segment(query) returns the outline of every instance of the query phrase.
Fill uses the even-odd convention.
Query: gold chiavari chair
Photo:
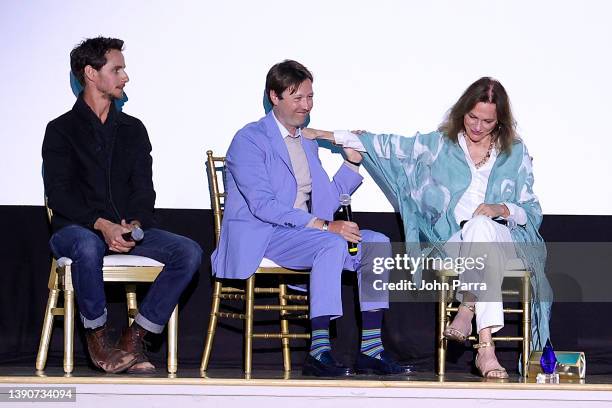
[[[297,271],[284,268],[265,258],[252,276],[246,280],[245,289],[224,286],[223,281],[213,277],[214,285],[209,323],[201,365],[201,372],[206,372],[210,360],[217,324],[219,318],[244,319],[244,373],[250,375],[252,368],[252,347],[253,339],[281,339],[284,371],[288,373],[291,369],[290,348],[289,339],[310,339],[310,334],[303,334],[289,333],[289,318],[308,319],[308,296],[289,294],[287,286],[282,277],[286,275],[308,275],[310,271]],[[220,237],[224,205],[226,195],[223,175],[225,171],[225,157],[215,157],[210,149],[207,153],[206,169],[207,169],[215,229],[215,234],[217,245]],[[279,311],[280,332],[272,333],[254,333],[253,327],[254,317],[254,311]],[[221,310],[221,300],[239,300],[244,302],[244,313],[225,312]],[[256,277],[263,275],[278,275],[279,283],[277,287],[259,287],[255,285]],[[274,295],[278,297],[278,304],[270,305],[255,305],[255,294]],[[289,301],[294,302],[307,303],[288,305]]]
[[[504,314],[521,314],[521,336],[492,336],[495,342],[503,341],[520,342],[522,351],[521,362],[522,371],[524,374],[528,364],[530,352],[531,320],[531,285],[530,281],[531,275],[530,271],[526,270],[520,259],[510,259],[507,264],[504,273],[504,282],[508,279],[520,279],[520,289],[502,290],[502,296],[514,296],[519,298],[521,307],[517,309],[503,307]],[[451,318],[451,313],[458,312],[458,307],[453,307],[454,292],[447,289],[447,283],[459,276],[455,270],[438,270],[437,276],[442,288],[439,292],[438,304],[437,339],[437,375],[445,375],[445,364],[447,345],[447,340],[444,336],[444,331]],[[469,336],[468,341],[477,341],[477,336]]]
[[[36,362],[36,369],[40,371],[45,369],[52,331],[54,316],[64,316],[64,358],[63,365],[65,373],[72,373],[74,366],[73,360],[74,316],[74,289],[72,285],[72,260],[68,258],[53,259],[48,283],[49,293]],[[128,323],[132,324],[134,318],[138,313],[136,293],[136,283],[152,283],[162,270],[165,264],[146,257],[131,255],[109,255],[104,257],[103,268],[103,282],[116,282],[125,283],[125,288],[127,301]],[[174,310],[168,322],[168,348],[167,371],[172,374],[176,373],[178,366],[177,350],[178,328],[178,304]],[[47,206],[47,214],[50,222],[53,214],[51,209]],[[63,295],[63,307],[58,307],[59,295]]]

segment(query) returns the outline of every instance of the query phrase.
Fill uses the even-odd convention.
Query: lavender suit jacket
[[[213,274],[220,278],[245,279],[251,276],[260,264],[275,228],[303,229],[313,216],[332,221],[334,212],[339,208],[339,194],[352,194],[364,178],[343,163],[331,181],[322,166],[318,154],[318,144],[314,141],[302,138],[302,143],[308,162],[312,180],[311,213],[293,207],[297,192],[297,186],[287,148],[271,112],[258,121],[247,125],[235,135],[227,153],[227,168],[225,184],[227,194],[219,244],[211,257]]]

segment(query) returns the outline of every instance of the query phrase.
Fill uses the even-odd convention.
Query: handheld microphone
[[[144,231],[138,226],[136,226],[132,231],[122,234],[123,239],[126,241],[133,241],[137,242],[141,241],[144,237]]]
[[[345,221],[353,222],[352,218],[351,201],[351,196],[348,194],[340,194],[340,203],[344,217]],[[348,242],[348,251],[351,256],[357,255],[358,251],[358,247],[356,243]]]

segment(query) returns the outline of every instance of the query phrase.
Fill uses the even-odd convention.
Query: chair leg
[[[72,372],[74,367],[73,358],[74,328],[74,294],[73,290],[65,290],[64,293],[64,371],[68,374]]]
[[[208,328],[200,369],[202,373],[206,371],[210,360],[218,319],[218,314],[220,306],[220,297],[222,289],[222,283],[217,279],[215,279],[212,297],[212,302]]]
[[[126,284],[125,287],[127,301],[128,323],[131,326],[134,320],[135,314],[137,311],[138,306],[137,305],[136,289],[136,285],[130,284]]]
[[[289,323],[286,317],[287,312],[285,310],[281,309],[279,313],[281,332],[282,338],[281,338],[283,361],[284,371],[286,372],[291,371],[291,362],[290,347],[289,338],[284,336],[286,336],[289,334]],[[287,306],[287,301],[286,297],[287,293],[287,285],[282,282],[279,286],[279,302],[280,306]]]
[[[526,276],[522,278],[523,289],[522,287],[523,299],[522,297],[523,308],[522,325],[523,335],[522,366],[522,373],[525,378],[527,374],[526,372],[528,365],[531,348],[531,306],[530,302],[531,298],[531,291],[530,276]]]
[[[439,293],[438,306],[437,340],[437,374],[441,376],[445,374],[445,365],[447,342],[443,334],[446,326],[447,316],[447,293],[446,286],[448,283],[448,278],[445,276],[441,276],[441,289]]]
[[[54,316],[52,312],[57,305],[59,290],[57,289],[50,289],[49,296],[46,308],[40,342],[36,362],[36,370],[44,370],[46,364],[48,353],[49,345],[53,327]],[[56,272],[52,270],[52,274]]]
[[[174,309],[168,323],[167,329],[168,333],[168,355],[167,357],[168,373],[173,374],[177,373],[178,365],[178,358],[177,354],[178,340],[178,304]]]
[[[244,358],[245,374],[250,376],[252,365],[252,352],[253,330],[254,297],[255,277],[255,273],[246,281],[245,300],[245,321]]]

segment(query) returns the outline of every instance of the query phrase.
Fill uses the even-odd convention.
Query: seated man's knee
[[[335,259],[339,261],[338,256],[347,257],[348,255],[347,241],[340,235],[332,233],[326,233],[318,235],[316,243],[317,248],[315,257],[320,257],[328,259]]]
[[[382,233],[370,230],[363,230],[362,233],[363,242],[389,243],[390,241],[389,237]]]
[[[201,264],[203,255],[203,251],[200,245],[194,241],[190,240],[191,243],[189,251],[190,252],[189,257],[190,261],[195,268],[195,269],[199,268],[200,264]]]
[[[369,230],[362,230],[362,237],[361,247],[362,255],[362,260],[368,261],[374,257],[391,257],[392,250],[390,240],[387,236],[381,233]]]
[[[84,232],[80,233],[75,239],[71,254],[66,254],[75,261],[82,260],[92,260],[103,259],[106,249],[106,243],[94,233],[83,228]]]
[[[199,267],[201,263],[203,252],[199,244],[192,240],[186,237],[181,237],[180,253],[179,256],[185,264],[185,269],[193,274]]]
[[[325,238],[321,239],[322,249],[326,250],[330,250],[347,251],[347,242],[341,235],[330,233],[332,234],[326,234]]]

